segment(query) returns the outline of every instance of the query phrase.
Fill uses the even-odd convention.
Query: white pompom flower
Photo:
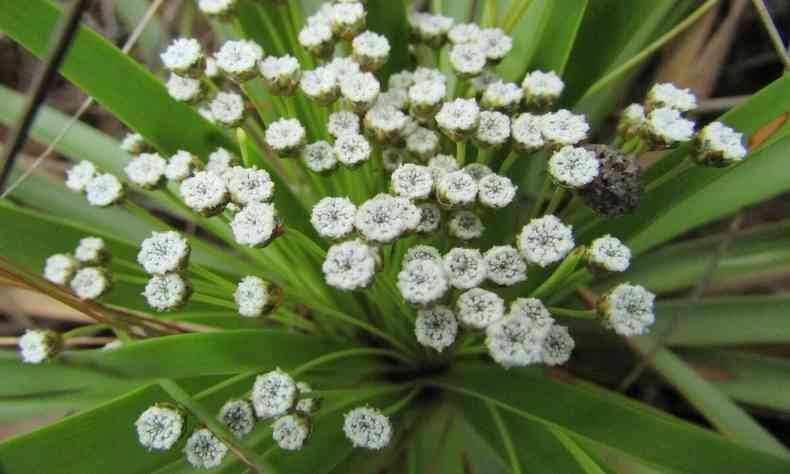
[[[206,165],[206,171],[212,172],[219,176],[224,176],[224,174],[234,166],[238,166],[240,162],[237,157],[230,153],[227,149],[221,147],[209,154],[208,161]]]
[[[150,145],[146,143],[144,137],[138,133],[129,132],[123,138],[120,145],[121,150],[129,154],[135,155],[147,151],[151,150]]]
[[[66,173],[65,186],[71,190],[77,192],[84,192],[88,184],[94,177],[98,171],[94,164],[88,161],[83,160],[69,169]]]
[[[627,140],[637,135],[641,130],[646,120],[646,116],[644,108],[641,104],[634,103],[626,107],[621,114],[618,123],[617,129],[618,133]]]
[[[198,8],[205,14],[209,16],[224,17],[231,13],[236,4],[237,0],[198,0]]]
[[[488,109],[493,109],[508,112],[512,112],[518,107],[524,96],[523,89],[514,83],[500,81],[496,81],[486,87],[481,98],[481,107]]]
[[[378,410],[370,407],[358,407],[345,414],[343,428],[344,434],[352,443],[354,447],[360,447],[370,449],[379,450],[385,447],[389,444],[392,434],[392,427],[389,418]]]
[[[357,211],[356,207],[351,200],[345,197],[324,197],[312,208],[310,221],[317,233],[323,237],[331,239],[341,239],[350,235],[354,230],[354,223]]]
[[[280,119],[270,124],[266,130],[264,139],[267,145],[276,153],[282,157],[288,157],[298,153],[305,142],[306,136],[306,131],[298,119]]]
[[[340,290],[353,291],[368,287],[372,282],[377,270],[378,262],[376,251],[361,240],[355,240],[334,245],[329,248],[322,268],[327,284]]]
[[[81,264],[94,265],[98,265],[106,262],[109,258],[109,253],[103,240],[98,237],[85,237],[80,240],[79,243],[74,252],[74,256]]]
[[[408,90],[408,96],[410,104],[410,113],[415,117],[423,121],[431,119],[439,109],[447,93],[444,80],[424,80],[413,83]]]
[[[498,285],[505,286],[511,286],[527,280],[527,264],[517,249],[509,245],[507,246],[495,246],[489,249],[484,255],[487,271],[487,275],[488,279]]]
[[[246,276],[239,282],[233,295],[240,315],[251,318],[258,317],[271,311],[280,301],[281,293],[278,287],[273,284],[255,276]]]
[[[353,73],[343,76],[338,76],[341,94],[348,102],[351,106],[354,112],[361,113],[365,112],[373,106],[380,92],[380,83],[372,73],[368,72],[360,72],[358,73]]]
[[[259,63],[259,69],[263,81],[269,92],[273,95],[291,95],[295,89],[299,84],[301,76],[301,70],[300,65],[297,59],[290,55],[286,55],[281,57],[270,56],[266,58]]]
[[[374,71],[378,69],[386,62],[390,52],[390,44],[386,37],[370,31],[365,31],[354,38],[352,42],[352,57],[360,66],[364,71]]]
[[[505,33],[501,28],[486,28],[481,30],[476,42],[483,50],[487,60],[495,65],[505,58],[512,48],[513,44],[512,38]]]
[[[211,115],[216,123],[222,126],[229,127],[236,127],[242,124],[246,117],[246,111],[244,101],[241,95],[231,92],[218,92],[210,104],[210,109]]]
[[[499,148],[507,142],[511,134],[511,125],[510,118],[503,113],[496,111],[490,111],[486,110],[479,113],[479,123],[474,136],[474,140],[481,148]]]
[[[412,260],[404,264],[398,275],[397,286],[405,301],[416,306],[423,307],[436,303],[445,295],[448,289],[448,281],[442,264],[432,260],[422,259],[424,260]]]
[[[275,238],[282,233],[282,222],[274,206],[268,203],[259,203],[255,202],[244,207],[233,218],[231,222],[231,227],[236,241],[240,244],[252,247],[264,247]]]
[[[185,269],[187,265],[191,251],[190,245],[186,238],[177,232],[173,231],[166,231],[162,232],[153,232],[151,237],[146,238],[141,244],[140,250],[137,256],[138,263],[142,266],[146,273],[160,275],[173,272],[178,272]]]
[[[522,113],[515,117],[511,126],[511,132],[513,139],[513,146],[518,151],[526,153],[531,153],[544,147],[545,143],[542,132],[543,126],[543,121],[542,116],[535,115],[527,113]]]
[[[107,173],[95,175],[88,183],[85,188],[86,199],[90,205],[100,207],[106,207],[119,202],[124,198],[124,187],[120,180],[114,175]]]
[[[169,180],[180,182],[189,177],[195,172],[203,168],[203,163],[193,154],[183,150],[178,150],[168,161],[165,170],[165,177]]]
[[[263,50],[256,42],[249,40],[231,40],[225,42],[215,54],[214,57],[217,66],[222,72],[238,81],[245,81],[255,77],[257,70],[257,63],[263,59]]]
[[[308,52],[316,57],[325,59],[330,57],[334,51],[334,46],[332,30],[329,24],[323,24],[318,23],[307,25],[301,29],[298,35],[298,40],[301,46]]]
[[[542,344],[546,334],[541,337],[537,337],[532,324],[527,317],[517,314],[511,314],[489,325],[486,329],[486,336],[485,343],[493,360],[505,368],[521,367],[542,362],[543,348]]]
[[[307,97],[321,105],[328,105],[335,101],[338,97],[340,92],[336,73],[329,66],[323,66],[312,70],[304,71],[301,77],[299,86],[301,90]]]
[[[183,77],[176,74],[171,74],[166,84],[167,91],[170,96],[177,101],[184,102],[190,104],[197,104],[203,97],[204,93],[202,84],[200,80],[187,77]]]
[[[415,322],[415,335],[419,343],[424,346],[432,348],[439,352],[452,345],[456,339],[458,331],[458,324],[455,315],[451,309],[443,305],[439,305],[432,308],[419,310]]]
[[[648,92],[645,101],[647,108],[651,110],[656,108],[667,107],[677,110],[680,112],[686,112],[697,108],[697,101],[696,97],[690,89],[682,89],[670,83],[657,83]]]
[[[575,114],[565,109],[561,110],[541,116],[541,132],[546,143],[555,147],[559,147],[567,145],[575,145],[587,138],[587,134],[590,128],[583,114]]]
[[[181,184],[179,190],[181,196],[185,204],[193,210],[207,217],[220,213],[228,202],[230,197],[225,181],[222,176],[210,171],[201,171],[196,173],[191,177],[184,180]]]
[[[698,134],[695,140],[697,153],[693,156],[696,162],[703,165],[717,167],[725,167],[742,161],[746,156],[748,152],[747,148],[743,145],[743,135],[720,122],[712,122],[701,130]]]
[[[336,159],[345,166],[352,167],[360,165],[370,158],[371,150],[370,144],[365,137],[359,134],[348,133],[337,137],[333,146]]]
[[[131,182],[145,189],[152,189],[164,184],[165,178],[165,170],[167,166],[166,160],[156,153],[141,153],[129,161],[125,168],[127,176]]]
[[[451,43],[456,44],[474,42],[478,40],[481,30],[477,24],[473,23],[465,23],[463,24],[455,24],[448,32],[448,38]]]
[[[565,85],[561,78],[553,71],[546,72],[537,70],[528,73],[522,81],[522,85],[525,101],[528,105],[541,109],[548,107],[556,102],[562,94]]]
[[[330,114],[328,119],[327,130],[334,138],[338,138],[343,135],[348,134],[360,134],[360,120],[358,115],[349,111],[338,111]]]
[[[186,303],[192,292],[191,286],[183,277],[176,273],[161,275],[154,275],[147,283],[144,289],[143,294],[148,305],[159,311],[171,310],[177,308]]]
[[[403,234],[406,229],[400,215],[399,203],[394,196],[381,193],[364,202],[357,210],[354,225],[365,240],[378,244],[386,244],[391,243]]]
[[[296,384],[290,375],[278,368],[274,370],[258,376],[255,381],[251,393],[251,400],[257,417],[262,420],[266,420],[284,415],[296,404],[297,390]]]
[[[660,107],[653,110],[649,113],[642,131],[644,136],[653,148],[667,148],[675,146],[676,144],[690,141],[694,135],[694,122],[684,118],[678,110],[667,107]]]
[[[302,160],[307,168],[312,171],[318,173],[327,173],[335,169],[338,165],[338,161],[335,155],[333,146],[325,141],[321,140],[304,146],[301,152]]]
[[[418,160],[423,161],[427,160],[436,155],[440,148],[440,138],[438,134],[432,130],[422,127],[418,127],[415,131],[408,135],[406,139],[406,146],[409,152],[413,154]]]
[[[227,401],[221,408],[217,418],[222,424],[226,426],[231,433],[239,439],[251,432],[255,424],[255,415],[251,404],[249,401],[241,399]]]
[[[485,227],[480,218],[473,212],[467,210],[455,211],[448,221],[448,234],[452,237],[462,240],[472,240],[481,237],[485,231]]]
[[[363,4],[359,2],[345,2],[341,3],[337,3],[332,7],[331,25],[334,33],[343,39],[348,40],[352,39],[355,35],[364,29],[366,21],[366,13]]]
[[[510,204],[516,196],[517,188],[508,177],[499,175],[492,173],[482,178],[478,184],[478,199],[481,205],[489,208],[496,209],[504,208]]]
[[[567,327],[558,325],[553,325],[543,341],[543,350],[542,355],[543,363],[551,366],[562,365],[568,361],[575,346],[575,342],[569,333]]]
[[[179,440],[182,435],[185,424],[185,417],[181,410],[171,405],[162,403],[150,407],[144,411],[137,419],[135,424],[138,440],[143,447],[149,450],[168,450]]]
[[[28,330],[18,339],[18,348],[23,363],[34,364],[38,364],[53,359],[61,350],[63,346],[63,339],[60,334],[50,330],[37,330]]]
[[[463,167],[462,171],[472,177],[474,181],[478,183],[485,177],[492,174],[494,172],[489,167],[484,164],[480,163],[471,163]]]
[[[470,205],[475,202],[478,192],[478,185],[474,178],[469,174],[461,170],[448,173],[440,177],[436,184],[436,196],[439,203],[449,208],[456,208]]]
[[[450,283],[453,287],[464,290],[473,288],[481,284],[487,276],[487,267],[484,259],[480,251],[476,249],[466,248],[452,248],[443,258],[443,267],[448,277]]]
[[[518,298],[510,303],[509,315],[522,317],[526,318],[529,322],[528,326],[531,332],[531,337],[536,340],[543,340],[554,323],[554,320],[546,307],[539,299],[533,298]]]
[[[408,117],[402,111],[395,107],[390,105],[378,105],[378,101],[365,115],[363,123],[367,132],[379,143],[396,144],[402,141],[404,131],[407,125]]]
[[[417,204],[421,214],[420,222],[419,223],[415,230],[420,233],[431,233],[437,231],[441,223],[441,211],[438,205],[431,202],[426,203],[421,203]]]
[[[95,300],[107,292],[111,286],[111,280],[107,271],[100,267],[84,267],[77,271],[70,282],[70,286],[75,295],[82,300]]]
[[[631,252],[629,248],[618,239],[610,235],[606,235],[596,239],[591,243],[586,252],[586,258],[589,265],[595,270],[615,272],[622,272],[628,269],[631,257]]]
[[[544,268],[563,259],[574,248],[574,241],[571,227],[564,224],[555,216],[547,215],[541,218],[533,219],[523,227],[517,238],[517,246],[527,262],[536,264]]]
[[[601,297],[597,304],[597,312],[605,327],[612,329],[618,334],[628,337],[648,333],[649,327],[655,322],[654,307],[655,295],[641,286],[628,283],[621,283]]]
[[[433,177],[429,168],[424,166],[408,163],[401,166],[394,171],[391,177],[391,187],[394,193],[401,196],[412,199],[425,199],[429,197],[433,190]]]
[[[71,255],[63,254],[55,254],[48,257],[46,260],[43,274],[45,279],[57,285],[66,285],[70,282],[74,275],[80,267],[80,262]]]
[[[479,107],[474,99],[465,99],[459,98],[449,102],[445,102],[440,110],[435,116],[436,122],[440,129],[453,141],[463,141],[472,135],[477,128],[479,121]]]
[[[487,57],[484,49],[479,42],[458,43],[451,47],[449,55],[449,60],[454,72],[461,78],[468,78],[479,75],[483,70],[487,63]]]
[[[188,38],[176,38],[170,44],[160,56],[164,65],[169,71],[183,76],[198,77],[202,72],[204,57],[200,43],[196,39]]]
[[[439,179],[446,174],[451,173],[460,169],[456,158],[450,155],[443,154],[439,154],[429,160],[428,165],[434,177],[434,181],[438,183]]]
[[[189,436],[183,449],[188,463],[193,467],[201,469],[210,469],[219,466],[224,458],[227,454],[228,448],[226,444],[209,430],[204,428],[195,431]]]
[[[571,146],[563,146],[561,149],[552,154],[548,163],[548,171],[556,184],[568,188],[580,188],[590,183],[598,176],[599,170],[599,162],[594,151],[583,148]]]
[[[237,166],[232,168],[225,173],[225,177],[231,200],[236,203],[243,206],[249,204],[257,202],[270,202],[274,196],[275,186],[273,181],[268,172],[264,170]]]
[[[461,324],[465,327],[475,329],[485,329],[491,324],[503,318],[505,313],[505,303],[497,294],[490,291],[479,288],[473,288],[466,291],[459,296],[456,302],[456,313]]]
[[[310,425],[308,420],[304,416],[293,414],[289,414],[278,418],[272,425],[272,438],[282,450],[295,451],[301,449],[306,442],[310,434]]]
[[[413,261],[427,260],[432,261],[441,265],[442,261],[442,257],[441,254],[437,248],[429,245],[421,244],[410,247],[405,254],[402,260],[402,267]]]

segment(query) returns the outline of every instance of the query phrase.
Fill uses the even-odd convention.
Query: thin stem
[[[547,196],[552,184],[551,178],[547,173],[547,176],[545,177],[542,189],[530,212],[528,220],[535,218],[539,213],[546,196]]]
[[[586,248],[583,246],[579,246],[571,252],[548,278],[537,288],[529,296],[533,298],[541,298],[551,293],[570,277],[578,264],[585,254]]]
[[[509,460],[513,474],[521,474],[521,468],[511,436],[502,418],[493,402],[487,400],[486,405],[490,413],[498,432],[502,438]]]
[[[516,149],[512,149],[506,158],[503,162],[498,171],[498,175],[506,176],[513,165],[518,159],[521,155]]]
[[[693,163],[686,159],[666,173],[649,183],[644,189],[643,194],[646,194],[650,192],[669,181],[679,176],[688,170],[693,167]]]
[[[235,311],[237,308],[236,304],[227,300],[199,293],[194,293],[191,298],[192,300],[220,307],[231,309]]]
[[[309,371],[323,365],[337,360],[362,356],[379,355],[398,360],[407,364],[412,365],[414,361],[404,356],[399,352],[387,349],[364,347],[360,347],[326,354],[310,361],[298,367],[291,373],[292,377],[297,378]]]
[[[760,18],[777,53],[780,57],[786,71],[790,71],[790,56],[787,52],[783,43],[780,33],[777,28],[764,1],[765,0],[753,0],[752,2],[757,11]]]
[[[549,312],[555,315],[569,317],[578,319],[593,320],[597,319],[596,311],[592,309],[586,310],[579,310],[562,308],[552,307],[548,307]]]
[[[563,200],[565,196],[566,192],[565,188],[561,186],[557,186],[554,191],[551,201],[549,203],[545,212],[545,215],[554,214]]]
[[[466,157],[466,153],[467,143],[465,140],[463,141],[456,142],[456,151],[457,157],[456,157],[459,167],[463,167],[465,163]]]
[[[194,263],[189,265],[188,270],[219,286],[232,291],[236,291],[236,284],[225,278],[220,276],[199,264]]]

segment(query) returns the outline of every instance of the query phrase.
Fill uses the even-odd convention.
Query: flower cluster
[[[103,239],[96,237],[85,237],[79,241],[78,245],[71,254],[55,254],[46,259],[43,273],[45,278],[55,284],[69,287],[76,297],[82,300],[95,300],[109,291],[112,285],[112,280],[108,267],[110,255]]]

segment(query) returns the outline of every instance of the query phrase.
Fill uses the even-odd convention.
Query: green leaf
[[[535,370],[511,370],[506,373],[481,364],[469,364],[451,369],[448,373],[431,380],[431,384],[458,393],[496,403],[498,407],[532,420],[561,428],[582,438],[600,443],[666,469],[691,473],[737,473],[746,472],[777,473],[786,472],[790,466],[790,458],[762,452],[728,441],[721,437],[615,394],[580,382],[564,383],[548,379]],[[523,390],[514,390],[513,387],[529,387]]]
[[[406,3],[399,0],[391,0],[389,1],[373,1],[367,3],[367,28],[385,36],[389,39],[391,48],[387,62],[377,74],[382,79],[386,80],[391,74],[409,68],[408,35],[408,24],[406,16]]]

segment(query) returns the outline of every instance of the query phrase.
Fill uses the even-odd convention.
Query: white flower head
[[[517,84],[510,82],[496,81],[486,87],[481,99],[481,105],[483,108],[492,109],[508,112],[515,110],[523,99],[524,93],[522,89]]]
[[[439,352],[452,345],[457,336],[458,330],[458,324],[455,315],[451,309],[443,305],[439,305],[432,308],[419,310],[415,322],[415,333],[417,340],[421,345],[432,348]]]
[[[647,333],[651,324],[655,322],[654,307],[655,295],[641,286],[625,283],[621,283],[607,293],[598,301],[597,308],[598,313],[605,327],[612,329],[618,334],[625,336],[633,336]]]
[[[345,166],[351,167],[359,165],[366,161],[370,158],[371,150],[371,146],[365,137],[360,134],[353,134],[349,133],[338,136],[333,146],[336,159]]]
[[[210,469],[219,466],[224,458],[227,454],[228,448],[226,444],[209,430],[204,428],[195,431],[189,436],[183,449],[188,463],[193,467],[201,469]]]
[[[567,327],[558,325],[553,325],[543,341],[543,350],[542,355],[543,363],[551,366],[562,365],[568,361],[575,346],[575,342],[570,335]]]
[[[254,169],[237,166],[230,169],[225,175],[226,183],[232,200],[236,203],[243,206],[255,202],[268,202],[272,200],[274,194],[275,186],[270,175],[267,171],[259,169]]]
[[[439,69],[433,68],[429,68],[420,66],[415,69],[413,73],[413,80],[415,84],[420,82],[427,81],[440,81],[446,83],[447,78],[445,76]]]
[[[281,449],[292,451],[298,450],[302,448],[310,435],[310,425],[308,420],[304,416],[293,414],[289,414],[278,418],[272,425],[272,438]]]
[[[724,167],[742,161],[748,153],[747,149],[743,144],[743,138],[742,134],[725,125],[720,122],[712,122],[701,130],[695,139],[697,152],[694,158],[700,164],[716,167]]]
[[[462,24],[455,24],[448,32],[448,38],[451,43],[456,44],[474,42],[479,41],[480,31],[481,31],[478,25],[474,23],[466,23]]]
[[[438,302],[446,293],[448,289],[448,280],[441,263],[430,259],[416,259],[405,262],[398,275],[397,286],[405,301],[411,304],[419,306],[427,306]]]
[[[343,56],[337,56],[325,66],[331,70],[338,79],[350,75],[356,74],[361,72],[359,65],[351,57]]]
[[[394,198],[396,206],[396,215],[400,222],[403,234],[409,234],[415,232],[421,221],[422,217],[422,212],[410,199],[403,197],[397,196]]]
[[[503,300],[497,294],[490,291],[479,288],[473,288],[466,291],[459,296],[456,302],[456,310],[458,318],[463,326],[474,329],[484,329],[493,323],[503,318],[505,313],[505,305]]]
[[[266,58],[259,63],[259,70],[264,83],[271,94],[276,95],[291,95],[294,90],[300,81],[301,75],[301,70],[300,65],[297,59],[290,55],[286,55],[281,57],[270,56]]]
[[[375,250],[359,239],[330,246],[322,268],[327,284],[337,289],[349,291],[358,290],[368,287],[372,282],[377,270],[378,260]]]
[[[103,240],[98,237],[85,237],[80,240],[79,243],[74,252],[74,257],[83,264],[98,265],[107,261],[109,257],[109,253]]]
[[[415,230],[420,233],[430,233],[434,232],[438,229],[441,222],[441,210],[437,204],[430,202],[422,203],[416,205],[420,209],[421,215],[420,222]]]
[[[380,450],[389,444],[392,434],[392,427],[389,418],[376,409],[368,407],[358,407],[345,414],[344,421],[343,430],[346,436],[352,443],[354,447],[360,447],[370,449]]]
[[[493,174],[493,171],[487,166],[481,163],[470,163],[462,169],[463,172],[469,175],[478,183],[485,177]]]
[[[406,147],[416,158],[422,161],[427,160],[436,155],[440,148],[440,138],[438,134],[432,130],[422,127],[418,127],[415,131],[408,135],[406,139]]]
[[[629,266],[631,255],[630,249],[618,239],[610,235],[606,235],[594,240],[586,251],[586,257],[589,264],[593,269],[614,272],[624,272]]]
[[[233,295],[240,315],[246,317],[258,317],[269,312],[279,303],[281,295],[280,289],[273,284],[255,276],[246,276],[239,282]]]
[[[523,258],[516,248],[509,246],[495,246],[491,248],[484,254],[484,258],[487,269],[487,275],[488,279],[498,285],[505,286],[511,286],[524,281],[527,279],[527,265]]]
[[[169,180],[180,182],[192,175],[196,171],[202,169],[202,163],[195,155],[183,150],[178,150],[168,161],[165,170],[165,177]]]
[[[354,38],[352,42],[352,57],[360,66],[364,71],[374,71],[380,68],[386,62],[390,52],[390,44],[386,37],[370,31],[365,31]]]
[[[536,264],[543,268],[561,260],[574,248],[574,241],[571,227],[564,224],[556,217],[551,214],[540,218],[534,219],[524,226],[517,238],[517,246],[527,262]]]
[[[240,244],[252,247],[264,247],[276,237],[282,233],[282,223],[274,206],[268,203],[259,203],[255,202],[243,207],[233,218],[231,222],[231,227],[236,241]]]
[[[640,104],[634,103],[626,107],[621,114],[617,127],[618,133],[622,135],[624,138],[629,139],[638,134],[644,125],[646,118],[644,107]]]
[[[599,162],[594,151],[583,148],[571,146],[563,146],[560,150],[553,153],[548,162],[548,172],[556,183],[561,186],[569,188],[580,188],[590,183],[598,176],[599,170]]]
[[[120,180],[114,175],[107,173],[95,175],[88,183],[85,188],[86,198],[89,204],[98,207],[106,207],[121,201],[124,196],[124,187]]]
[[[491,63],[496,64],[502,60],[509,53],[512,48],[513,44],[512,38],[499,28],[486,28],[481,30],[476,42],[483,50],[487,58]]]
[[[127,164],[125,168],[127,176],[131,182],[146,189],[153,189],[163,184],[165,180],[165,171],[167,164],[166,160],[156,153],[141,153],[130,160]]]
[[[180,194],[185,204],[195,211],[205,216],[212,216],[222,212],[229,199],[229,193],[227,189],[225,181],[222,176],[210,171],[201,171],[196,173],[191,177],[184,180],[180,186]]]
[[[364,29],[366,21],[366,13],[363,5],[359,2],[344,2],[333,5],[331,21],[333,32],[343,39],[350,40],[358,33]]]
[[[391,74],[387,81],[388,89],[391,90],[395,89],[408,90],[415,82],[415,80],[413,72],[408,70],[403,70],[398,72]]]
[[[67,171],[65,183],[66,187],[73,191],[78,192],[86,191],[85,190],[88,184],[94,177],[97,173],[97,168],[89,161],[84,160],[73,166]]]
[[[183,77],[176,74],[171,74],[166,84],[166,87],[170,96],[177,101],[184,102],[191,104],[195,104],[201,100],[203,96],[203,88],[200,79],[195,79],[187,77]]]
[[[466,248],[453,248],[443,257],[443,267],[448,276],[450,284],[456,288],[464,290],[473,288],[481,284],[485,279],[487,275],[487,269],[485,261],[480,251],[476,249]]]
[[[478,192],[478,185],[474,178],[469,174],[461,170],[445,174],[439,178],[436,184],[436,195],[440,204],[452,208],[466,206],[474,203]]]
[[[256,42],[249,40],[231,40],[224,43],[214,56],[218,68],[224,73],[238,81],[245,81],[254,77],[257,72],[257,63],[263,59],[263,50]]]
[[[262,420],[266,420],[284,415],[296,404],[297,390],[296,384],[290,375],[278,368],[274,370],[258,376],[254,383],[251,394],[251,400],[257,417]]]
[[[510,137],[511,133],[511,127],[510,118],[506,115],[497,111],[482,111],[479,115],[479,123],[474,138],[475,142],[481,147],[486,148],[498,148],[505,144]]]
[[[351,200],[345,197],[324,197],[314,206],[311,212],[311,223],[319,235],[326,238],[333,239],[341,239],[350,235],[354,230],[354,225],[357,209]]]
[[[300,84],[300,88],[305,95],[319,104],[324,105],[330,104],[336,100],[340,92],[336,74],[329,66],[323,66],[312,70],[304,71],[301,77]]]
[[[690,141],[693,137],[694,133],[694,122],[687,119],[683,118],[678,110],[667,107],[654,108],[649,114],[642,130],[648,141],[653,147],[662,148],[666,148],[671,147],[679,143]]]
[[[196,39],[188,38],[177,38],[171,42],[164,52],[160,56],[165,67],[172,72],[180,75],[189,76],[198,76],[202,71],[204,57],[200,43]]]
[[[265,141],[268,146],[280,156],[292,156],[300,151],[305,142],[306,132],[299,120],[282,118],[270,124],[265,133]]]
[[[521,113],[512,122],[512,135],[515,149],[522,152],[529,153],[533,152],[542,148],[545,144],[542,131],[543,127],[543,117],[526,113]]]
[[[472,135],[478,126],[479,118],[479,107],[474,99],[464,99],[460,98],[449,102],[445,102],[435,118],[437,124],[440,128],[451,140],[458,141],[462,141]]]
[[[322,140],[306,145],[302,150],[301,154],[302,160],[307,168],[312,171],[318,173],[326,173],[336,168],[338,164],[337,159],[335,155],[333,146],[325,141]]]
[[[152,148],[146,143],[144,137],[138,133],[129,132],[123,138],[120,145],[121,150],[129,154],[135,155],[147,151]]]
[[[449,60],[454,72],[461,78],[468,78],[479,75],[483,70],[487,63],[486,51],[479,42],[471,42],[469,43],[461,43],[453,45],[449,54]]]
[[[453,213],[448,222],[448,234],[452,237],[462,240],[471,240],[476,239],[482,236],[485,228],[480,218],[473,212],[465,210],[461,210]]]
[[[697,101],[695,96],[690,89],[682,89],[670,83],[658,83],[653,86],[648,93],[645,102],[648,109],[652,109],[664,107],[668,107],[682,112],[686,112],[697,108]]]
[[[107,271],[100,267],[84,267],[77,271],[71,280],[70,286],[75,295],[82,300],[95,300],[107,292],[111,286],[111,280]]]
[[[221,408],[217,418],[222,424],[226,426],[231,433],[239,439],[251,432],[254,427],[255,421],[255,417],[252,406],[249,401],[241,399],[227,401]]]
[[[447,34],[455,21],[450,17],[420,12],[412,12],[409,16],[408,20],[412,30],[412,36],[416,36],[417,40],[425,43],[432,47],[437,48],[441,46],[444,42]]]
[[[527,105],[542,109],[549,107],[557,101],[563,92],[565,85],[561,78],[553,71],[547,72],[536,70],[527,74],[522,82],[522,87]]]
[[[142,266],[147,273],[152,274],[161,275],[166,273],[177,272],[186,268],[191,251],[190,245],[186,238],[177,232],[173,231],[167,231],[163,232],[153,232],[152,236],[147,238],[142,242],[140,250],[137,256],[138,263]]]
[[[460,168],[456,159],[454,156],[443,154],[438,154],[429,160],[428,164],[429,168],[433,174],[435,182],[438,182],[441,177],[445,175],[459,170]]]
[[[206,167],[206,171],[212,172],[219,176],[222,176],[233,167],[239,165],[239,160],[225,148],[221,147],[209,154],[207,166]]]
[[[512,202],[516,195],[517,187],[513,185],[510,179],[506,177],[491,173],[482,178],[478,184],[478,199],[481,204],[486,207],[496,209],[503,208],[507,206]]]
[[[536,337],[535,331],[531,322],[527,317],[517,314],[511,314],[489,325],[486,329],[486,338],[485,342],[490,355],[494,361],[506,368],[521,367],[542,362],[543,348],[543,341],[545,334],[541,337]]]
[[[589,126],[584,115],[578,114],[574,114],[564,108],[559,111],[547,114],[541,116],[541,131],[544,139],[547,143],[557,147],[568,145],[575,145],[587,138],[587,134],[589,130]]]
[[[23,363],[38,364],[52,359],[61,351],[63,344],[63,339],[60,334],[50,330],[28,330],[18,339],[18,346]]]
[[[375,102],[380,92],[380,83],[372,73],[368,72],[360,72],[348,74],[344,76],[338,76],[341,95],[348,101],[355,112],[360,113],[367,111]]]
[[[235,127],[240,125],[245,119],[246,113],[244,101],[241,95],[230,92],[219,92],[210,103],[210,108],[211,114],[217,124],[227,127]]]
[[[343,135],[348,134],[360,134],[360,123],[359,116],[349,111],[338,111],[330,114],[327,126],[327,130],[334,138],[338,138]]]
[[[476,96],[480,96],[484,93],[488,86],[494,83],[504,81],[493,69],[484,69],[482,73],[468,80],[470,90],[475,93]]]
[[[408,108],[410,103],[407,89],[392,88],[384,92],[381,92],[377,98],[374,107],[386,106],[390,106],[402,111],[408,110]]]
[[[80,267],[79,261],[70,255],[64,254],[55,254],[50,256],[46,260],[44,270],[44,278],[53,283],[60,285],[66,285],[70,282],[74,275]]]
[[[412,199],[425,199],[429,197],[433,190],[433,177],[429,168],[424,166],[408,163],[401,166],[394,171],[391,177],[391,187],[394,193],[401,196]]]
[[[355,218],[355,226],[362,236],[368,241],[379,244],[385,244],[390,243],[402,235],[405,229],[399,215],[398,202],[395,197],[383,193],[377,195],[363,203],[357,211]]]
[[[205,14],[209,16],[214,16],[223,17],[231,13],[233,8],[236,4],[236,0],[198,0],[198,8]]]
[[[310,385],[304,382],[298,382],[297,385],[299,399],[295,407],[296,412],[306,415],[310,415],[316,412],[320,405],[320,399],[308,397],[309,394],[312,393],[312,389]]]
[[[442,258],[441,254],[437,248],[429,245],[421,244],[410,247],[405,254],[402,261],[402,266],[405,266],[412,261],[427,260],[440,264],[442,263]]]
[[[328,23],[317,23],[305,25],[300,31],[298,36],[298,40],[301,46],[312,55],[321,58],[330,58],[334,50],[334,45],[331,25]]]
[[[144,289],[143,294],[149,306],[159,311],[171,310],[184,304],[190,297],[192,290],[190,285],[183,277],[176,273],[161,275],[155,275],[149,280]]]
[[[424,121],[432,118],[439,109],[446,95],[446,85],[444,80],[422,80],[414,83],[408,90],[408,96],[410,104],[410,113],[415,117]]]
[[[395,144],[401,141],[407,122],[407,116],[400,110],[392,106],[384,105],[385,106],[376,105],[366,112],[364,120],[365,129],[379,142],[384,143]]]
[[[161,403],[150,407],[143,412],[138,418],[135,423],[135,427],[140,444],[147,449],[152,450],[168,450],[179,440],[183,432],[185,421],[183,413],[178,409],[171,405]]]
[[[533,298],[518,298],[511,302],[510,307],[509,316],[525,317],[529,322],[528,326],[530,330],[530,337],[537,341],[542,341],[548,333],[550,329],[554,324],[554,320],[546,307],[539,299]]]

